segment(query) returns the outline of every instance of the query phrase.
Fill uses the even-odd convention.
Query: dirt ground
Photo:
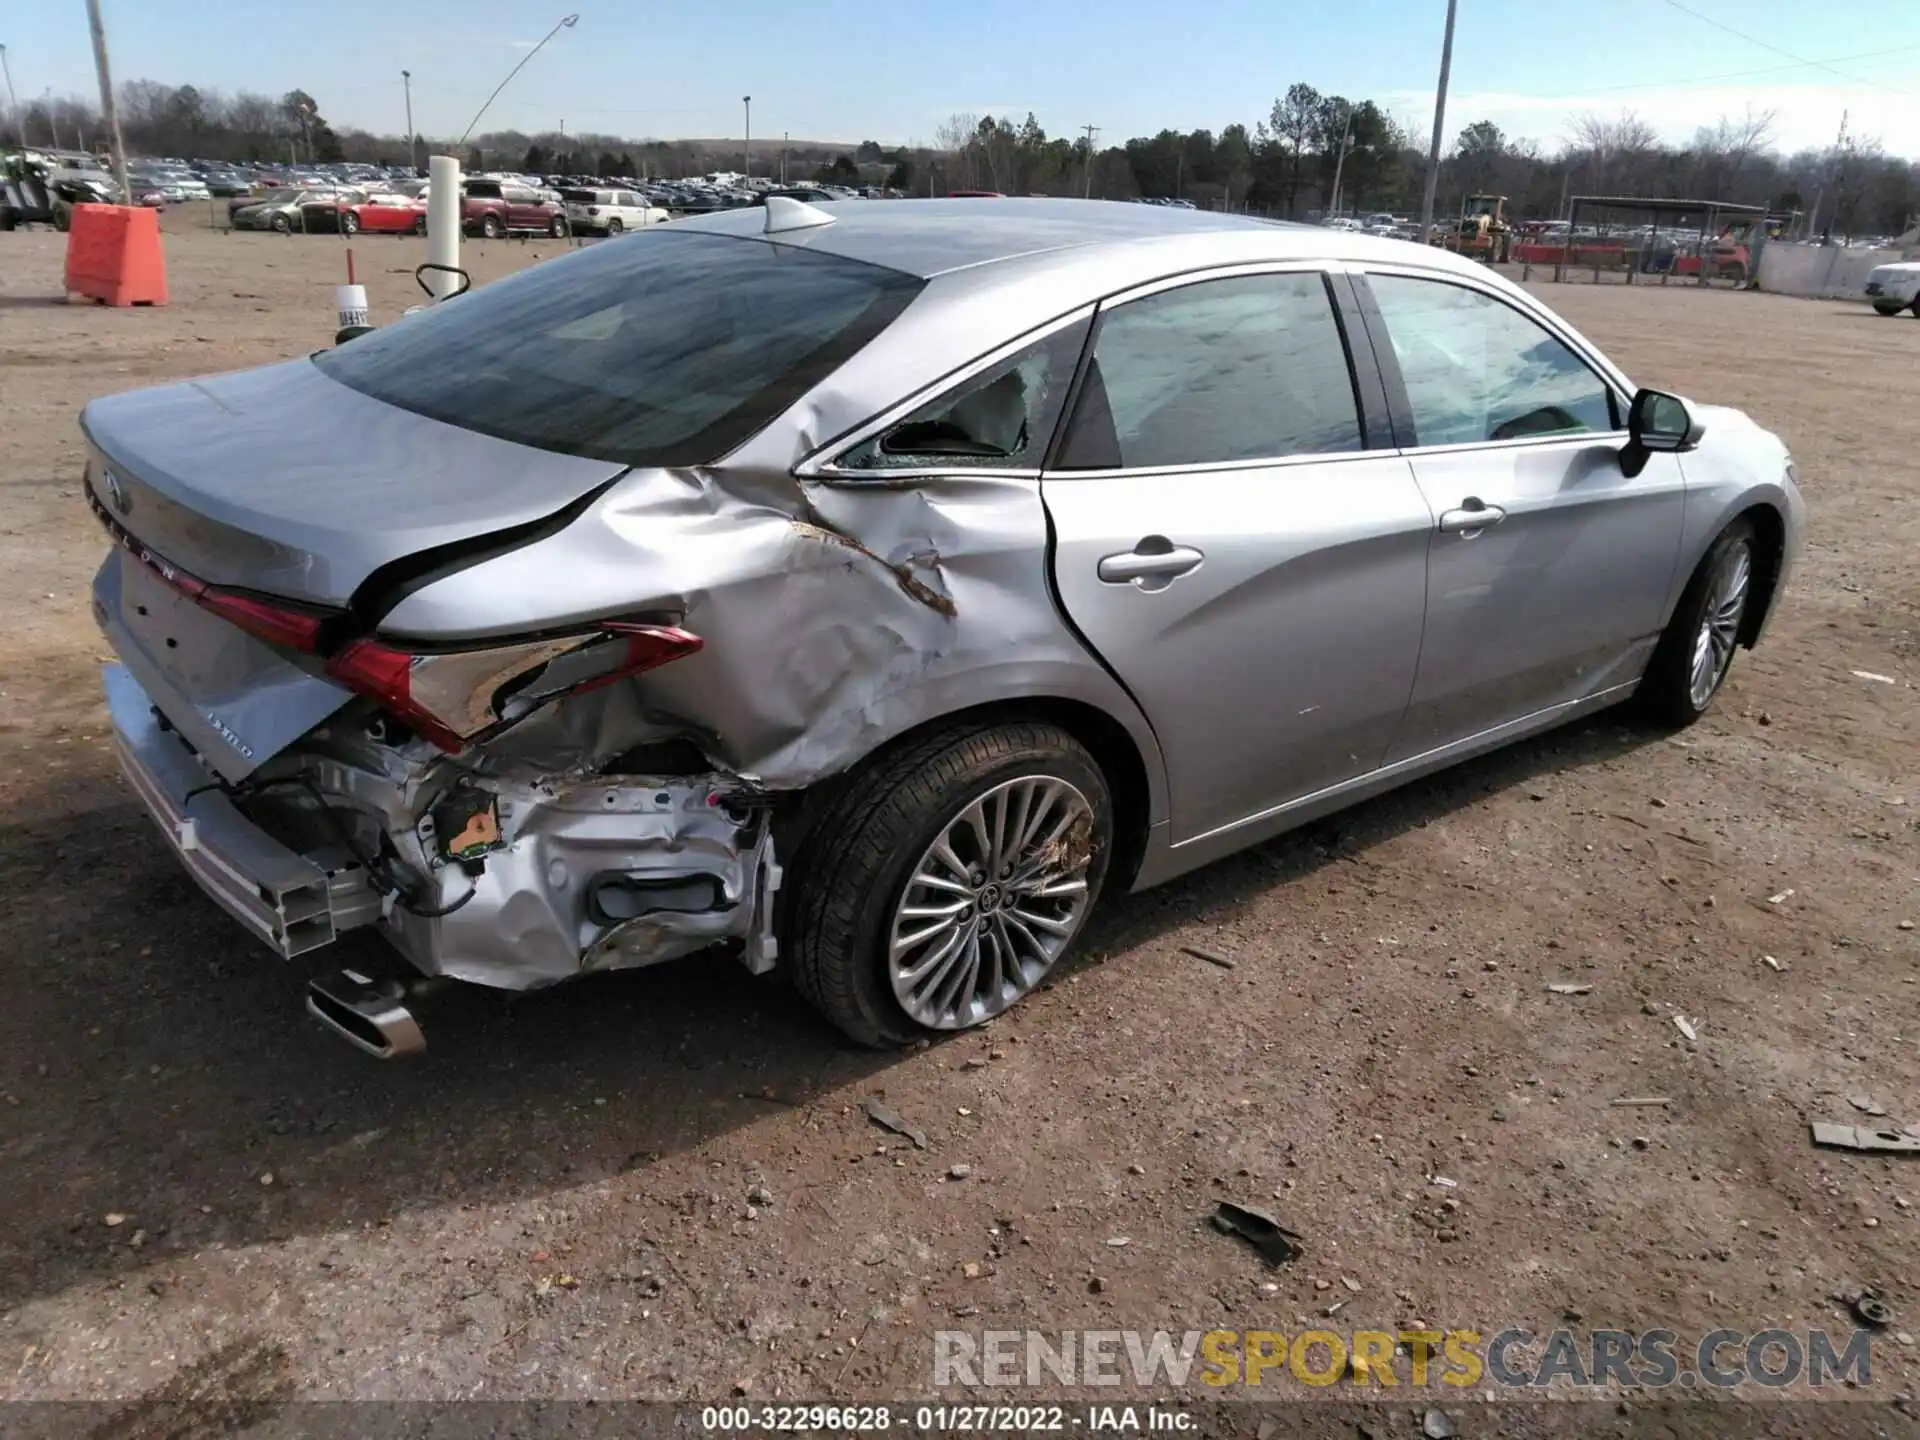
[[[1808,1121],[1868,1122],[1849,1097],[1920,1122],[1920,804],[1914,680],[1920,679],[1920,322],[1844,305],[1683,288],[1536,287],[1642,382],[1749,410],[1791,443],[1810,509],[1809,543],[1767,643],[1740,659],[1713,715],[1674,739],[1603,716],[1421,783],[1152,893],[1109,903],[1074,970],[988,1030],[897,1057],[851,1051],[776,983],[703,959],[518,1000],[458,994],[430,1014],[425,1058],[382,1067],[331,1038],[302,1013],[299,975],[258,947],[189,883],[119,780],[106,741],[87,588],[104,542],[80,500],[78,410],[94,395],[296,355],[329,342],[342,241],[213,233],[190,211],[168,215],[169,308],[116,311],[58,301],[62,236],[0,235],[0,647],[0,1176],[0,1398],[110,1402],[104,1434],[187,1434],[236,1408],[258,1419],[289,1400],[476,1398],[881,1399],[931,1395],[935,1329],[1446,1328],[1851,1329],[1840,1295],[1876,1285],[1894,1310],[1863,1392],[1890,1401],[1920,1376],[1920,1161],[1814,1150]],[[1203,1221],[1222,1197],[1268,1206],[1305,1239],[1305,1254],[1275,1271]],[[423,241],[361,237],[355,253],[378,320],[409,302]],[[561,248],[508,242],[466,249],[482,282]],[[924,1151],[870,1123],[859,1104],[874,1095],[927,1131]],[[1507,1425],[1472,1392],[1450,1397],[1465,1434]],[[1374,1433],[1418,1434],[1406,1401]],[[1231,954],[1231,971],[1181,953],[1184,943]],[[1671,1096],[1670,1107],[1612,1107],[1626,1096]]]

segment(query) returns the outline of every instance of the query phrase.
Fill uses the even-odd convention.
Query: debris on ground
[[[971,1165],[964,1163],[956,1163],[950,1166],[948,1174],[950,1179],[958,1181],[967,1179],[972,1174]]]
[[[1643,1108],[1664,1107],[1672,1105],[1672,1097],[1660,1096],[1620,1097],[1610,1102],[1610,1106],[1625,1108]]]
[[[927,1137],[924,1131],[909,1122],[878,1098],[868,1097],[862,1101],[862,1108],[870,1120],[888,1130],[901,1135],[910,1140],[916,1149],[926,1149]]]
[[[1897,678],[1873,672],[1857,669],[1850,672],[1857,678],[1876,683],[1881,683],[1891,685],[1898,685]]]
[[[1766,965],[1771,969],[1777,972],[1783,972],[1785,968],[1773,955],[1762,955],[1762,963]]]
[[[1850,1307],[1853,1314],[1862,1324],[1878,1329],[1883,1328],[1893,1321],[1893,1311],[1875,1291],[1867,1288],[1854,1298]]]
[[[1886,1108],[1867,1095],[1848,1096],[1848,1103],[1855,1109],[1870,1116],[1881,1117],[1888,1115]]]
[[[1422,1421],[1422,1435],[1428,1440],[1457,1440],[1459,1432],[1450,1416],[1438,1407],[1430,1407],[1425,1411]]]
[[[1235,961],[1227,956],[1205,948],[1189,945],[1181,945],[1180,949],[1183,953],[1224,969],[1235,969]]]
[[[1694,1023],[1682,1016],[1674,1016],[1674,1024],[1688,1041],[1694,1041],[1698,1038]]]
[[[1558,982],[1549,984],[1546,988],[1549,992],[1560,995],[1582,995],[1590,993],[1594,987],[1590,984],[1582,983]]]
[[[1796,889],[1788,888],[1769,897],[1767,903],[1773,905],[1779,905],[1796,894]]]
[[[1131,1244],[1130,1237],[1124,1236],[1115,1236],[1107,1239],[1105,1243],[1109,1248],[1123,1248]]]
[[[1817,1122],[1811,1124],[1813,1143],[1819,1146],[1854,1150],[1908,1154],[1920,1154],[1920,1139],[1892,1130]]]
[[[1210,1218],[1212,1225],[1221,1232],[1244,1239],[1264,1257],[1270,1266],[1276,1266],[1296,1258],[1304,1244],[1303,1237],[1287,1229],[1270,1212],[1224,1200],[1219,1202]]]
[[[1449,1189],[1457,1188],[1458,1182],[1446,1176],[1436,1175],[1431,1178],[1431,1183],[1436,1186]]]

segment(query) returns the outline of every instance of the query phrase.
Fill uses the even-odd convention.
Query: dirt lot
[[[1919,321],[1763,295],[1617,287],[1540,287],[1639,380],[1752,411],[1793,445],[1810,507],[1810,542],[1767,645],[1740,661],[1714,715],[1674,740],[1601,718],[1459,769],[1104,912],[1078,968],[990,1030],[896,1058],[850,1052],[777,985],[701,959],[517,1001],[462,994],[433,1014],[426,1058],[384,1068],[331,1039],[301,1013],[298,977],[241,934],[164,854],[116,775],[105,740],[87,588],[103,542],[79,499],[77,411],[96,394],[294,355],[328,342],[341,241],[214,233],[169,215],[170,308],[119,312],[58,302],[61,236],[0,236],[0,555],[0,929],[10,961],[0,1017],[0,1396],[123,1403],[102,1433],[184,1434],[225,1407],[356,1397],[895,1398],[930,1394],[936,1328],[1472,1327],[1850,1328],[1836,1294],[1877,1284],[1897,1315],[1874,1345],[1871,1394],[1891,1399],[1920,1375],[1920,1162],[1814,1151],[1808,1120],[1861,1121],[1848,1096],[1920,1122],[1920,840],[1914,679],[1920,678]],[[1202,1221],[1222,1196],[1268,1205],[1307,1239],[1304,1257],[1274,1272]],[[423,242],[363,238],[356,250],[378,319],[407,303]],[[559,248],[503,242],[466,251],[483,281]],[[875,1094],[929,1132],[924,1152],[868,1122],[858,1102]],[[1232,953],[1232,971],[1181,954],[1182,943]],[[1608,1105],[1647,1094],[1672,1097],[1668,1109]],[[1380,1434],[1417,1433],[1403,1405]]]

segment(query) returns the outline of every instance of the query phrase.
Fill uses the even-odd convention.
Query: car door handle
[[[1139,541],[1134,550],[1102,557],[1097,564],[1098,579],[1111,584],[1160,581],[1163,585],[1198,568],[1204,559],[1204,553],[1194,547],[1175,545],[1160,536],[1149,536]],[[1140,588],[1161,588],[1144,583]]]
[[[1442,512],[1437,525],[1441,532],[1470,536],[1505,519],[1506,512],[1503,508],[1486,504],[1475,497],[1467,497],[1460,507]]]

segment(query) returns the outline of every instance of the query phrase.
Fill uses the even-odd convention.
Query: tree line
[[[467,168],[668,179],[751,166],[756,174],[893,187],[922,195],[974,190],[1119,199],[1156,198],[1303,220],[1329,213],[1416,212],[1426,180],[1427,156],[1414,125],[1397,119],[1373,101],[1323,93],[1305,82],[1290,85],[1255,124],[1157,133],[1102,146],[1093,130],[1051,137],[1035,117],[956,114],[938,128],[931,144],[840,146],[758,139],[749,160],[738,142],[503,130],[481,135],[464,146],[333,126],[305,90],[276,97],[135,80],[121,85],[117,100],[129,154],[232,161],[422,163],[428,153],[459,154]],[[1626,110],[1615,116],[1581,115],[1554,144],[1509,135],[1484,118],[1465,126],[1440,165],[1438,213],[1453,214],[1470,193],[1503,193],[1517,218],[1560,217],[1572,195],[1666,196],[1756,205],[1781,213],[1804,212],[1807,233],[1897,234],[1920,220],[1920,164],[1884,154],[1876,139],[1843,136],[1832,146],[1783,154],[1773,144],[1773,115],[1755,111],[1702,124],[1688,143],[1666,142],[1641,118]],[[0,126],[4,141],[99,149],[102,132],[97,107],[72,99],[32,102]]]

